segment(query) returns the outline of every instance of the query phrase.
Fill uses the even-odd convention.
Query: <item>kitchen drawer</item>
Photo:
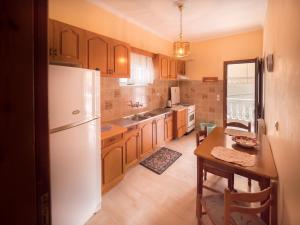
[[[103,140],[102,142],[102,146],[103,148],[113,144],[121,140],[122,140],[123,136],[123,134],[118,134]]]

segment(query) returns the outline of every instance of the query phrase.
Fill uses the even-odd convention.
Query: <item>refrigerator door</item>
[[[175,105],[180,103],[180,91],[179,87],[171,87],[171,99],[172,105]]]
[[[50,134],[50,158],[51,180],[51,203],[52,225],[82,225],[100,208],[100,195],[101,191],[100,180],[100,156],[99,152],[100,148],[100,120],[96,119],[72,128]]]
[[[71,67],[53,65],[49,65],[48,87],[49,103],[49,121],[50,131],[54,129],[58,131],[75,124],[79,124],[82,122],[87,121],[100,116],[100,72],[86,69]]]

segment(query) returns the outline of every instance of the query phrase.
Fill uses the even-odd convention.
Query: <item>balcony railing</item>
[[[255,108],[254,99],[231,98],[227,98],[227,119],[238,120],[248,121],[252,123],[254,122],[254,118]]]

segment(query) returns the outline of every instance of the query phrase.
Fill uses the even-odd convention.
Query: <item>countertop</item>
[[[101,125],[101,140],[103,140],[116,135],[123,133],[127,131],[127,128],[120,126],[116,124],[110,123],[104,123],[102,124]]]
[[[153,116],[149,118],[143,120],[137,121],[135,121],[129,118],[122,118],[114,120],[109,122],[109,124],[112,124],[125,128],[136,125],[143,122],[156,118],[156,117],[161,115],[166,114],[172,113],[172,108],[161,108],[146,112],[147,113],[153,114]]]

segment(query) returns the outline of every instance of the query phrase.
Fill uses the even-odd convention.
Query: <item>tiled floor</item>
[[[195,213],[196,199],[196,158],[193,152],[195,148],[195,134],[193,133],[168,143],[166,147],[181,152],[183,155],[160,176],[143,167],[138,165],[127,172],[123,180],[114,188],[103,196],[102,201],[102,209],[90,219],[87,225],[182,225],[196,225],[197,221]],[[227,180],[208,174],[208,179],[205,184],[213,187],[221,191],[227,186]],[[235,189],[247,191],[247,179],[237,176],[235,178]],[[252,181],[252,187],[257,189],[257,183]],[[203,194],[214,194],[205,189]],[[205,224],[211,224],[205,217],[204,219]]]

